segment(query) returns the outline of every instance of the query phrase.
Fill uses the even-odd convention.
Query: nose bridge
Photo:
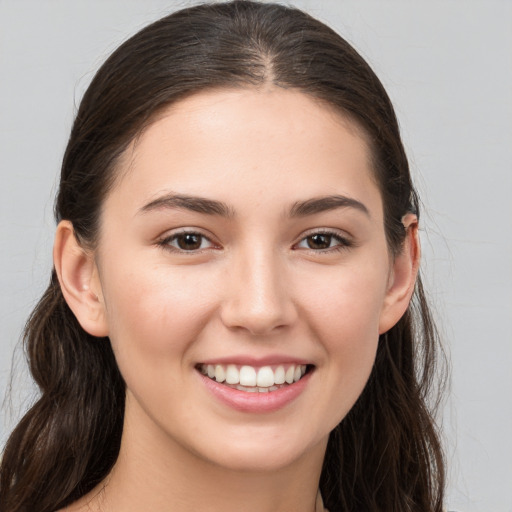
[[[267,334],[277,328],[289,325],[295,319],[295,310],[286,277],[285,264],[281,255],[269,244],[256,243],[245,246],[239,250],[233,259],[229,274],[228,295],[224,304],[222,314],[224,323],[229,327],[245,329],[253,334]]]

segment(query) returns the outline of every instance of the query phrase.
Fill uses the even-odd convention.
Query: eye
[[[200,233],[189,231],[191,232],[183,232],[177,233],[165,238],[158,243],[165,248],[182,252],[195,252],[210,248],[215,247],[212,241],[202,234]]]
[[[326,252],[334,250],[341,250],[352,246],[352,243],[347,239],[337,233],[331,232],[315,232],[302,239],[296,246],[296,248],[305,249],[319,252],[324,251]]]

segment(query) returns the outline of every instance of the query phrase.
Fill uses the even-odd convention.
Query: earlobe
[[[416,214],[408,213],[402,219],[406,232],[406,236],[400,253],[395,256],[393,263],[385,299],[381,313],[379,325],[379,334],[383,334],[393,327],[400,319],[406,311],[411,299],[414,289],[419,267],[421,252],[418,231],[418,222]]]
[[[84,249],[78,242],[75,236],[72,223],[68,221],[61,221],[57,227],[55,238],[53,253],[54,264],[64,298],[80,324],[85,331],[94,336],[103,337],[108,335],[108,327],[106,319],[106,314],[97,267],[92,253]]]

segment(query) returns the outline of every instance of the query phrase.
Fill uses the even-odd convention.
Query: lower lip
[[[276,411],[283,408],[300,396],[305,389],[310,379],[312,372],[306,373],[299,381],[274,391],[264,392],[246,392],[235,389],[217,382],[198,372],[198,374],[209,391],[219,400],[230,407],[238,411],[252,413],[263,413]]]

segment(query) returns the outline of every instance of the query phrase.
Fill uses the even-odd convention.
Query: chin
[[[303,458],[310,457],[312,452],[317,452],[323,460],[328,438],[328,433],[319,439],[295,439],[286,433],[283,436],[283,430],[271,434],[267,432],[258,432],[254,428],[255,432],[247,432],[247,436],[239,433],[228,437],[223,441],[216,442],[212,440],[203,450],[195,452],[200,457],[218,466],[222,466],[226,469],[239,472],[276,472],[281,471],[296,464]]]

